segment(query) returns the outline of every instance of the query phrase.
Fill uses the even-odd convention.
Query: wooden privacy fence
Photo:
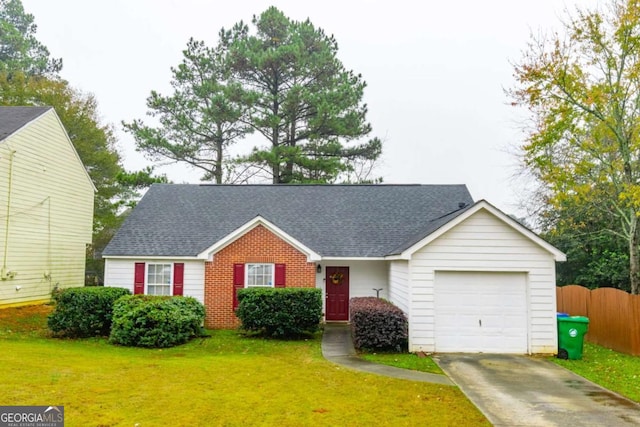
[[[575,284],[556,288],[557,300],[557,311],[571,314],[589,317],[589,329],[585,339],[589,341],[617,351],[633,355],[640,355],[640,295],[632,295],[626,292],[613,288],[600,288],[591,290]]]

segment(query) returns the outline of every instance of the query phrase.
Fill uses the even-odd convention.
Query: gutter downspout
[[[10,149],[9,156],[9,168],[7,202],[6,210],[5,229],[5,234],[4,249],[2,269],[0,273],[0,279],[5,280],[11,276],[7,270],[7,263],[6,265],[8,250],[8,241],[9,235],[10,215],[11,199],[12,191],[12,176],[13,162],[15,151]]]

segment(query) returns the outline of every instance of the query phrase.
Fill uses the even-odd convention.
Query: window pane
[[[148,268],[147,283],[155,283],[155,265],[149,263]]]
[[[272,286],[273,280],[273,264],[246,264],[247,272],[247,287],[268,287]]]
[[[147,281],[147,293],[151,295],[171,295],[171,272],[172,264],[148,264]]]
[[[247,271],[247,285],[248,287],[255,286],[255,277],[258,266],[254,264],[248,264],[246,265]]]
[[[150,285],[148,288],[148,294],[151,295],[170,295],[170,286],[164,285]]]

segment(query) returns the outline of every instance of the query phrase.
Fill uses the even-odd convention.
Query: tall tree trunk
[[[292,181],[293,176],[294,160],[290,158],[288,158],[285,163],[284,182],[289,183]],[[289,129],[288,136],[287,147],[295,147],[295,133],[296,123],[294,119],[291,124]]]
[[[277,184],[282,183],[282,180],[280,166],[279,140],[280,132],[280,125],[271,126],[271,140],[274,157],[272,164],[273,184]],[[279,77],[276,73],[274,77],[274,82],[270,91],[273,98],[271,113],[275,118],[279,116],[278,87]]]
[[[215,180],[216,184],[223,184],[223,153],[224,139],[222,130],[218,124],[218,136],[216,142],[216,149],[215,172]]]
[[[274,135],[272,141],[274,153],[274,158],[271,165],[272,169],[273,179],[273,184],[278,184],[282,183],[280,173],[280,157],[278,153],[279,149],[277,139],[277,135],[274,131]]]
[[[631,294],[637,295],[639,293],[640,273],[640,253],[639,249],[640,239],[638,227],[638,217],[634,213],[631,218],[630,226],[629,251],[630,273]]]

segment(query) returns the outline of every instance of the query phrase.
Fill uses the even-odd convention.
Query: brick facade
[[[254,228],[215,254],[212,262],[205,262],[205,288],[204,293],[206,312],[205,326],[209,328],[235,328],[239,326],[239,321],[233,310],[233,264],[262,263],[286,264],[286,287],[315,287],[316,272],[314,263],[307,262],[307,256],[296,249],[261,225]]]

